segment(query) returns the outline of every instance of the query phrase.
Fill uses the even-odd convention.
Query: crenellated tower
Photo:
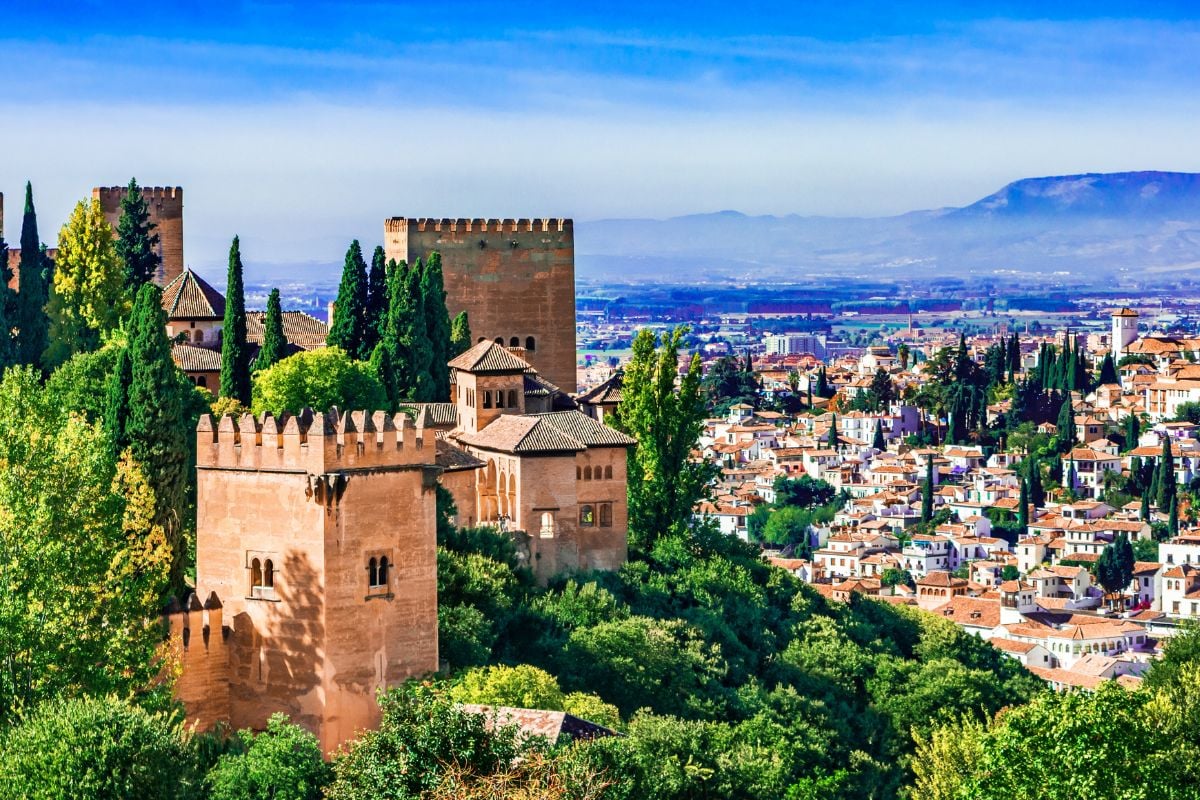
[[[202,417],[197,428],[197,596],[211,598],[206,605],[219,608],[228,666],[228,715],[223,718],[212,703],[188,702],[207,693],[196,681],[212,685],[212,673],[192,663],[207,663],[212,654],[184,653],[184,671],[176,692],[203,727],[224,720],[236,728],[262,728],[270,714],[281,710],[317,735],[327,753],[378,721],[377,691],[438,667],[435,492],[437,477],[434,440],[402,414],[336,410],[280,416]],[[211,609],[208,613],[208,628],[206,648],[214,638]],[[198,646],[194,631],[186,650]]]
[[[150,221],[157,225],[154,231],[159,237],[159,254],[161,261],[159,272],[153,281],[162,287],[181,274],[184,268],[183,239],[183,188],[177,187],[140,187],[140,191],[148,206]],[[107,220],[115,232],[121,216],[121,203],[127,193],[127,186],[92,188],[92,199],[99,202]]]

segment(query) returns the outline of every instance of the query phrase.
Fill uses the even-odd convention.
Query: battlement
[[[393,415],[380,411],[340,411],[335,407],[321,414],[306,407],[299,415],[285,414],[277,418],[268,413],[259,418],[247,413],[238,418],[228,414],[215,421],[211,414],[202,415],[196,428],[198,468],[276,471],[302,471],[315,475],[322,475],[331,471],[434,464],[435,447],[425,447],[425,430],[417,427],[404,412]]]
[[[182,200],[183,188],[178,186],[170,187],[149,187],[143,186],[138,188],[143,197],[149,200]],[[104,200],[114,200],[118,201],[124,197],[127,191],[128,186],[113,186],[109,187],[99,187],[93,188],[93,198]]]
[[[461,218],[457,219],[415,218],[394,217],[385,220],[385,233],[402,233],[412,231],[422,232],[475,233],[520,233],[524,232],[545,233],[573,232],[573,220],[568,218],[472,219]]]

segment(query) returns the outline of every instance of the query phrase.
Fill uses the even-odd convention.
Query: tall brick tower
[[[197,432],[197,597],[206,599],[205,614],[227,630],[184,638],[183,671],[175,692],[203,728],[224,720],[236,728],[263,728],[270,714],[280,710],[317,735],[328,753],[363,729],[378,726],[377,690],[438,669],[435,489],[437,474],[433,433],[414,428],[403,414],[334,411],[283,417],[202,417]],[[215,655],[229,664],[224,674],[210,663]],[[212,700],[228,696],[226,708],[217,707]]]
[[[524,357],[546,378],[567,392],[576,390],[575,297],[573,226],[571,219],[433,219],[396,217],[385,220],[385,250],[389,259],[413,261],[437,250],[442,254],[448,307],[451,314],[467,310],[474,340],[490,339],[511,347],[525,348]]]
[[[183,272],[184,265],[183,244],[183,191],[181,187],[141,187],[141,192],[148,204],[150,220],[157,225],[155,232],[160,237],[159,254],[162,260],[159,273],[154,279],[157,284],[164,286]],[[92,192],[93,200],[99,201],[108,223],[116,230],[122,212],[120,205],[127,192],[127,187],[95,187]]]

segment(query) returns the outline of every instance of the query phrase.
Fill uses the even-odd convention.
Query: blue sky
[[[989,3],[902,2],[668,3],[282,3],[15,2],[0,0],[0,86],[5,122],[0,128],[0,188],[9,198],[7,238],[16,239],[14,201],[25,179],[33,179],[46,239],[90,186],[127,181],[185,186],[188,262],[210,274],[236,231],[251,263],[338,262],[350,237],[377,243],[384,216],[662,216],[734,208],[750,213],[872,215],[968,203],[1021,176],[1132,169],[1200,170],[1200,18],[1184,3]]]

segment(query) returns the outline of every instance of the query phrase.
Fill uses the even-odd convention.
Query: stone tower
[[[181,274],[184,267],[183,244],[183,191],[181,187],[140,187],[140,191],[147,202],[150,220],[156,224],[155,232],[159,237],[160,272],[154,279],[159,286],[164,286]],[[120,205],[127,192],[127,186],[97,187],[92,190],[93,200],[100,202],[107,221],[115,230],[122,214]]]
[[[435,490],[438,473],[433,434],[414,428],[403,414],[332,411],[282,417],[202,417],[197,430],[197,598],[208,598],[203,654],[198,636],[184,638],[183,671],[175,692],[203,728],[223,720],[236,728],[263,728],[270,714],[280,710],[317,735],[325,752],[331,752],[361,729],[379,724],[376,691],[438,668]],[[211,662],[215,643],[227,653],[224,685]],[[212,609],[219,609],[223,633],[211,623]],[[228,695],[225,715],[210,700]]]
[[[452,315],[466,309],[475,342],[487,339],[511,347],[524,347],[525,357],[544,377],[565,391],[574,392],[576,385],[575,303],[573,225],[571,219],[420,219],[396,217],[385,220],[385,247],[387,258],[412,262],[436,250],[442,254],[448,309]]]
[[[1124,355],[1127,347],[1137,339],[1138,333],[1139,313],[1126,307],[1112,313],[1111,318],[1112,322],[1111,347],[1114,363],[1118,363]]]

